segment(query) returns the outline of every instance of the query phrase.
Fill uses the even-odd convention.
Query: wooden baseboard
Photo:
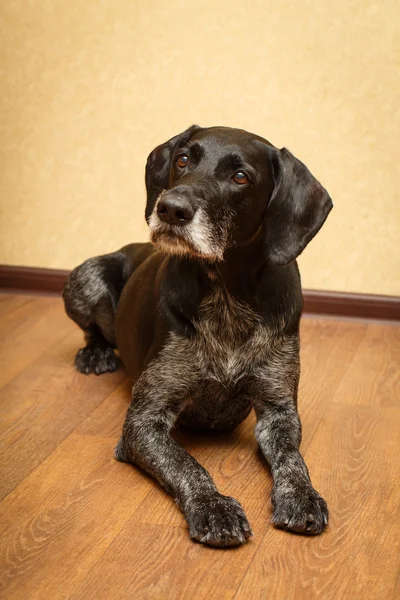
[[[400,297],[379,295],[325,291],[303,290],[304,302],[304,312],[315,314],[370,319],[400,321]]]
[[[324,291],[303,290],[304,300],[304,312],[319,315],[324,315],[370,319],[387,320],[395,320],[400,321],[400,297]],[[70,271],[50,269],[16,266],[0,265],[0,290],[8,292],[42,294],[60,294]]]
[[[0,265],[0,291],[12,291],[18,293],[24,292],[25,293],[29,292],[39,294],[60,294],[70,271],[66,270],[61,270],[42,268],[18,266]]]

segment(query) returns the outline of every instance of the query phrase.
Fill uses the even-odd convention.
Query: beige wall
[[[325,226],[300,259],[304,287],[400,295],[399,58],[399,0],[297,0],[293,1],[191,0],[2,0],[1,41],[0,143],[2,216],[1,220],[0,262],[69,269],[89,256],[110,251],[130,241],[146,240],[147,233],[143,215],[145,198],[143,178],[146,156],[153,147],[194,122],[204,125],[219,124],[242,127],[265,136],[276,145],[288,147],[303,160],[329,190],[336,206]]]

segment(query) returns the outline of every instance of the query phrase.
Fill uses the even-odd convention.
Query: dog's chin
[[[154,228],[150,227],[150,240],[153,245],[164,252],[171,255],[186,256],[190,256],[210,262],[215,262],[223,260],[221,256],[211,253],[207,253],[195,246],[189,239],[170,230],[163,230],[159,228]]]
[[[163,231],[164,232],[157,231],[151,231],[150,236],[150,240],[153,245],[157,248],[169,254],[176,255],[183,255],[194,254],[195,252],[184,238],[181,238],[175,235],[171,232]]]

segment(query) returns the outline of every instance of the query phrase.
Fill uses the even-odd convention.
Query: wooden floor
[[[226,550],[212,549],[190,541],[184,519],[170,497],[147,476],[132,466],[113,461],[113,448],[117,442],[129,400],[130,386],[123,371],[99,377],[78,375],[73,368],[73,357],[82,340],[79,330],[65,317],[60,299],[5,295],[0,295],[0,387],[0,548],[0,596],[9,599],[99,599],[140,598],[295,599],[375,599],[400,598],[399,572],[400,552],[400,326],[391,324],[304,318],[302,324],[302,370],[300,406],[304,434],[302,446],[316,488],[325,496],[330,508],[330,526],[324,535],[311,539],[278,531],[269,524],[271,479],[253,437],[254,419],[252,415],[234,434],[217,436],[189,435],[179,430],[177,438],[210,471],[222,493],[236,497],[245,508],[255,536],[245,547]]]

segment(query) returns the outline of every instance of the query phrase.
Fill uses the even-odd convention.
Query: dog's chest
[[[224,385],[235,383],[250,373],[254,365],[265,351],[269,340],[268,330],[260,317],[246,304],[234,298],[221,288],[217,288],[201,305],[199,317],[196,327],[198,333],[196,347],[196,351],[198,362],[205,378],[218,381]]]

